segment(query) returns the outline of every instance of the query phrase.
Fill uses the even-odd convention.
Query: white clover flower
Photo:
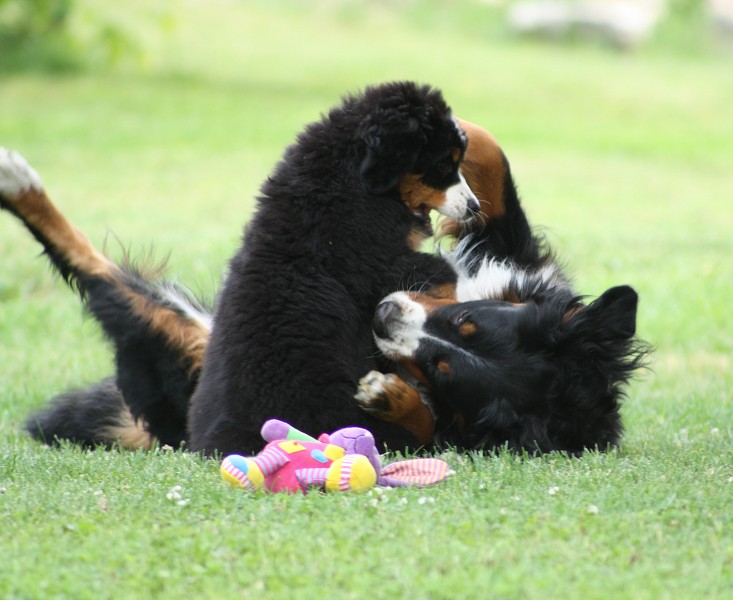
[[[551,486],[548,490],[548,494],[552,496],[556,495],[559,491],[561,489],[557,486]]]
[[[171,501],[178,501],[182,499],[182,485],[174,485],[166,495],[167,499]]]
[[[591,515],[595,515],[599,514],[599,508],[595,505],[594,504],[590,504],[587,508],[587,513]]]

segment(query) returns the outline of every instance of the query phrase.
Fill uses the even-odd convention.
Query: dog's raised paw
[[[357,402],[363,410],[372,413],[376,413],[383,412],[389,409],[389,400],[386,394],[389,376],[377,371],[371,371],[360,379],[358,389],[355,398]]]
[[[0,198],[9,199],[13,198],[25,191],[32,189],[41,190],[43,186],[39,175],[21,155],[14,151],[0,147]]]

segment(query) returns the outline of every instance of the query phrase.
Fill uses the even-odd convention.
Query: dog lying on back
[[[507,445],[513,449],[578,451],[615,444],[621,432],[619,406],[625,383],[644,358],[644,347],[635,340],[636,294],[629,288],[615,288],[587,306],[576,296],[550,254],[533,235],[518,200],[509,165],[495,141],[482,129],[454,118],[437,91],[402,82],[368,89],[362,96],[351,97],[303,133],[262,188],[259,209],[234,260],[212,322],[211,313],[182,290],[128,264],[116,265],[102,255],[51,205],[34,171],[15,154],[0,154],[0,206],[16,214],[42,244],[58,271],[80,289],[86,305],[115,346],[117,375],[91,387],[63,394],[27,422],[30,433],[47,441],[65,437],[89,445],[118,443],[130,447],[149,446],[153,438],[174,446],[186,440],[194,450],[251,453],[261,447],[259,429],[266,418],[277,417],[316,432],[357,424],[372,429],[382,447],[401,449],[436,443],[472,449]],[[442,257],[418,253],[417,246],[431,231],[428,212],[435,207],[449,218],[445,231],[459,240],[454,251]],[[481,204],[465,186],[462,171]]]
[[[548,248],[532,232],[519,201],[509,164],[491,135],[471,123],[460,121],[470,141],[462,169],[481,202],[481,211],[469,223],[446,222],[445,233],[458,237],[453,250],[444,255],[458,274],[455,298],[435,298],[421,293],[398,291],[385,298],[376,309],[373,327],[378,347],[403,374],[372,372],[362,380],[357,398],[364,409],[381,418],[406,423],[422,442],[468,449],[506,447],[515,451],[543,452],[560,450],[576,455],[589,448],[607,449],[618,444],[622,431],[620,405],[626,382],[644,362],[648,347],[635,337],[638,294],[628,286],[613,287],[588,305],[576,294]]]

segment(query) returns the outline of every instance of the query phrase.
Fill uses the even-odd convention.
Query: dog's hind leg
[[[133,424],[135,429],[143,421],[148,432],[165,444],[178,445],[185,439],[188,402],[197,381],[210,329],[210,315],[181,288],[158,281],[129,264],[118,265],[96,250],[88,239],[63,216],[49,199],[36,172],[18,153],[0,149],[0,206],[18,217],[41,244],[53,265],[68,282],[79,290],[86,307],[99,322],[114,346],[117,370],[116,385],[132,416],[118,415],[118,423]],[[72,397],[79,398],[78,407],[98,399],[102,405],[113,406],[115,395],[107,383],[82,391],[65,395],[49,410],[68,411]],[[91,429],[98,431],[111,429],[90,424]],[[47,423],[62,422],[47,415]],[[110,443],[107,436],[94,441]]]
[[[461,167],[467,181],[479,200],[480,212],[468,222],[446,221],[441,228],[443,235],[454,236],[455,242],[451,250],[444,255],[459,274],[458,298],[462,300],[497,299],[513,302],[524,302],[531,297],[537,300],[546,295],[552,295],[562,289],[564,294],[573,295],[569,281],[562,271],[544,238],[533,231],[521,204],[508,160],[491,134],[482,128],[464,121],[459,122],[468,136],[468,147]]]
[[[0,208],[7,210],[19,218],[33,235],[43,246],[53,265],[68,282],[75,281],[80,277],[76,284],[81,286],[88,277],[101,277],[112,279],[119,270],[117,266],[96,250],[82,233],[68,222],[50,201],[35,170],[17,153],[0,148]]]
[[[506,260],[522,268],[537,268],[546,263],[550,258],[542,239],[534,234],[521,205],[508,160],[493,136],[483,128],[466,121],[458,120],[468,137],[468,145],[461,168],[467,182],[479,200],[480,210],[470,222],[444,221],[440,233],[458,238],[461,255],[476,265],[485,258],[501,261]]]

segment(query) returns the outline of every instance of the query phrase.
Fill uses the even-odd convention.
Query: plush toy
[[[341,429],[331,434],[322,434],[317,440],[281,421],[272,419],[266,422],[261,431],[263,439],[268,442],[263,451],[255,457],[245,457],[238,455],[229,455],[222,462],[220,469],[223,479],[232,485],[252,491],[264,489],[272,492],[305,493],[310,489],[318,489],[329,492],[352,491],[365,491],[377,484],[383,486],[425,486],[444,480],[448,473],[447,463],[438,459],[415,459],[398,462],[382,467],[373,436],[368,430],[355,427]]]

